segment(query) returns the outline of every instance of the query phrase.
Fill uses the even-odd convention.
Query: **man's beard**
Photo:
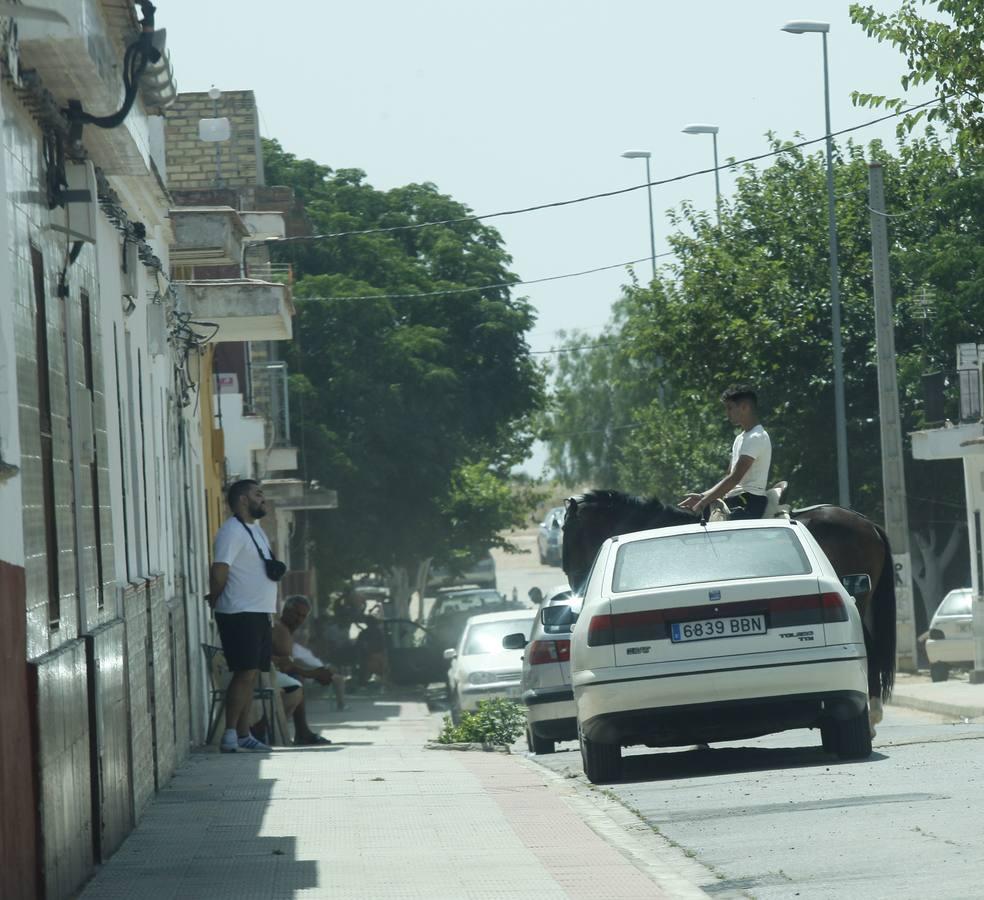
[[[250,505],[249,509],[249,513],[252,518],[257,519],[263,518],[266,514],[266,510],[264,507],[257,505]]]

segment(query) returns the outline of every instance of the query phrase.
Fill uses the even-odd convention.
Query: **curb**
[[[894,695],[889,702],[889,706],[894,706],[951,717],[972,719],[984,717],[984,707],[962,705],[917,697],[901,695]]]
[[[510,746],[503,744],[495,744],[475,742],[470,742],[440,743],[436,741],[428,741],[423,748],[427,750],[440,750],[466,752],[470,751],[503,753],[506,754],[511,754]]]
[[[670,841],[610,793],[588,786],[571,770],[565,775],[542,766],[524,754],[513,754],[513,759],[532,769],[546,781],[548,788],[560,794],[565,803],[603,840],[624,856],[662,891],[675,900],[705,900],[712,895],[717,898],[734,898],[748,896],[743,893],[717,890],[720,880],[714,872],[687,855],[684,850]]]

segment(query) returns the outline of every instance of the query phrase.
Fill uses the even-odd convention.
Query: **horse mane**
[[[664,525],[694,523],[698,517],[688,511],[665,505],[655,496],[647,498],[615,490],[603,489],[592,489],[577,498],[576,507],[585,506],[603,511],[618,510],[632,518]]]

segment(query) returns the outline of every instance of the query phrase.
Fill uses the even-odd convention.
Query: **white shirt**
[[[265,558],[271,557],[269,540],[258,523],[248,525],[231,516],[220,528],[216,536],[214,548],[214,562],[229,565],[229,572],[225,587],[216,604],[215,611],[221,613],[255,612],[272,614],[276,611],[277,583],[267,577],[264,563],[246,529],[250,530]]]
[[[731,460],[732,472],[741,456],[752,456],[753,462],[740,483],[725,495],[730,497],[745,492],[763,497],[766,491],[772,452],[771,441],[768,434],[760,423],[738,435],[733,444]]]
[[[293,645],[291,655],[294,660],[302,665],[312,668],[322,668],[325,664],[308,649],[295,641]]]

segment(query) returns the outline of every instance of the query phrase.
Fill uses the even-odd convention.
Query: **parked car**
[[[933,682],[947,681],[951,667],[972,667],[974,662],[974,652],[972,610],[972,588],[960,588],[949,591],[932,617],[925,646]]]
[[[434,591],[444,588],[456,586],[461,587],[465,585],[495,590],[497,584],[496,577],[495,563],[490,553],[486,553],[477,558],[459,566],[450,565],[444,566],[433,566],[430,571],[425,590],[428,596],[432,596]]]
[[[539,526],[537,539],[540,565],[561,566],[562,540],[562,528],[566,510],[563,506],[550,509]]]
[[[563,584],[548,591],[541,606],[528,641],[525,635],[518,633],[507,635],[503,641],[504,648],[524,649],[521,682],[521,698],[526,707],[527,717],[526,739],[530,752],[540,754],[554,753],[556,742],[577,739],[576,711],[570,673],[570,634],[580,608],[580,598],[574,597],[569,586]]]
[[[452,589],[439,592],[423,624],[430,633],[430,641],[440,645],[442,651],[457,644],[469,618],[479,614],[526,609],[528,605],[522,602],[510,600],[495,590],[479,589],[470,589],[460,590]]]
[[[507,650],[503,648],[502,641],[506,634],[521,633],[529,637],[536,610],[527,609],[476,615],[470,618],[456,647],[445,650],[445,658],[451,662],[448,672],[449,696],[452,719],[457,722],[463,712],[476,710],[479,700],[501,697],[519,700],[522,657],[522,649]]]
[[[854,601],[809,532],[797,522],[772,519],[668,528],[614,537],[602,544],[589,577],[578,623],[572,634],[572,674],[582,759],[586,776],[595,784],[620,777],[622,745],[664,747],[749,738],[793,728],[819,728],[824,748],[846,759],[867,757],[872,752],[867,700],[867,666],[861,621]],[[849,576],[857,593],[871,588],[868,576]]]

